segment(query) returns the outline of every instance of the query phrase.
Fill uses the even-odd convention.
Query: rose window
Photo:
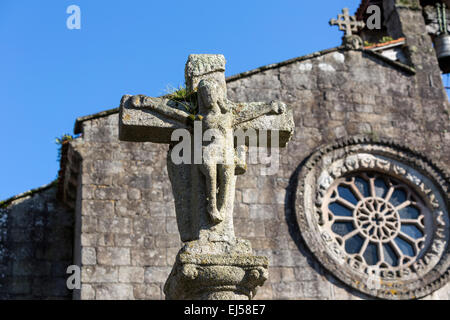
[[[352,288],[375,297],[393,299],[415,299],[423,297],[445,286],[450,278],[450,218],[448,209],[450,202],[450,176],[424,155],[392,141],[376,141],[363,137],[353,137],[318,149],[306,161],[299,164],[295,202],[296,217],[302,238],[312,253],[327,271]]]
[[[353,174],[336,180],[330,188],[324,206],[328,213],[329,224],[333,235],[338,244],[350,255],[355,259],[370,266],[377,266],[381,268],[391,268],[404,267],[410,265],[420,253],[425,241],[425,231],[427,208],[423,202],[408,186],[396,179],[376,173],[365,172]]]

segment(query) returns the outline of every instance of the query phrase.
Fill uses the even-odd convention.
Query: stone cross
[[[252,256],[249,242],[235,238],[232,218],[233,213],[236,175],[245,173],[245,152],[248,146],[284,147],[292,135],[294,127],[292,111],[282,102],[270,102],[234,103],[227,99],[225,76],[225,58],[221,55],[190,55],[186,64],[185,73],[186,91],[181,95],[173,94],[157,98],[140,95],[133,96],[125,95],[121,100],[119,120],[119,139],[126,141],[145,141],[169,144],[167,166],[175,201],[177,222],[181,240],[187,244],[181,249],[165,287],[166,299],[221,299],[252,298],[258,285],[262,284],[267,277],[267,258]],[[217,280],[217,266],[223,272],[221,280]],[[265,145],[268,140],[271,144]]]
[[[349,14],[349,10],[348,8],[344,8],[341,12],[343,13],[338,15],[338,19],[331,19],[329,22],[330,25],[337,25],[339,26],[339,30],[344,31],[345,31],[345,36],[352,36],[353,32],[357,32],[359,28],[363,28],[365,25],[365,23],[361,21],[357,21],[355,16],[350,16]]]

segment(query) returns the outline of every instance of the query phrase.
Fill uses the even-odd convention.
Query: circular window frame
[[[449,228],[450,224],[449,213],[449,193],[450,179],[448,174],[424,156],[408,148],[388,140],[374,141],[366,137],[354,137],[319,149],[306,160],[298,172],[297,180],[298,182],[295,199],[295,211],[301,234],[307,246],[320,263],[332,274],[351,287],[371,296],[387,299],[412,299],[424,297],[445,285],[449,281],[450,275]],[[365,262],[354,259],[345,251],[330,229],[325,227],[328,213],[323,209],[324,201],[330,197],[329,190],[337,180],[347,176],[367,172],[377,173],[399,181],[409,187],[430,211],[422,251],[417,253],[414,261],[397,268],[382,268],[368,266]]]

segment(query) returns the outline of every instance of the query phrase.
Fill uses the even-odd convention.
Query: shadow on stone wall
[[[15,200],[5,208],[0,209],[0,299],[71,299],[73,293],[66,288],[66,268],[72,264],[73,232],[73,213],[64,207],[56,198],[56,185],[36,192],[29,196]]]

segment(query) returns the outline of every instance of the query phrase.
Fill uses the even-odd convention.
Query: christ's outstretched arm
[[[287,108],[285,104],[281,102],[277,101],[273,101],[269,103],[261,102],[241,103],[234,105],[233,112],[235,115],[234,121],[234,125],[255,119],[261,116],[268,114],[281,114],[286,112]]]
[[[156,98],[148,97],[144,95],[136,95],[131,98],[131,103],[132,107],[149,109],[169,118],[185,124],[189,123],[189,113],[180,109],[181,104],[176,101],[170,99],[164,98]]]

